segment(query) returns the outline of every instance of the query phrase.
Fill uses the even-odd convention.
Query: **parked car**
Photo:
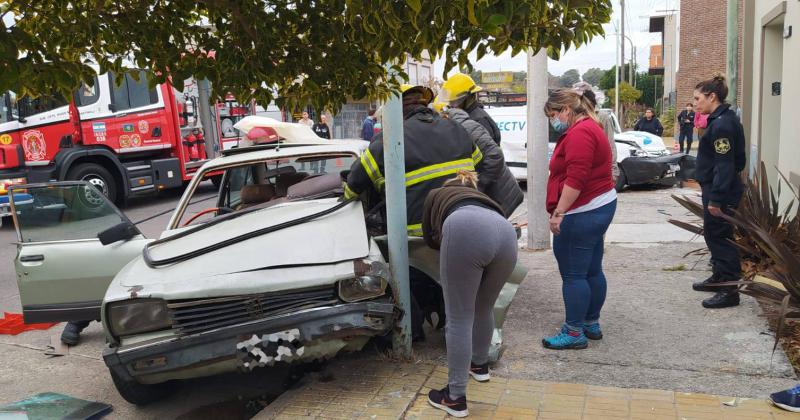
[[[236,128],[264,127],[273,130],[283,141],[233,149],[203,165],[184,192],[159,240],[149,240],[104,196],[85,181],[58,182],[20,186],[30,198],[23,202],[11,201],[19,242],[15,264],[25,322],[102,319],[107,341],[103,356],[119,394],[133,404],[145,404],[165,396],[172,388],[171,381],[287,363],[326,359],[344,351],[358,351],[373,337],[390,334],[401,313],[393,295],[398,289],[380,246],[387,238],[368,236],[363,205],[357,201],[343,201],[341,175],[367,146],[367,141],[320,140],[308,127],[257,117],[246,117]],[[425,246],[421,238],[409,238],[410,266],[438,284],[438,253]],[[502,344],[501,328],[507,308],[527,270],[518,267],[510,278],[496,307],[495,351]],[[223,172],[220,188],[212,200],[198,197],[198,187],[206,174]],[[210,200],[207,208],[197,212],[189,210],[204,200]]]
[[[622,132],[615,114],[610,109],[600,109],[599,112],[610,114],[615,128],[615,143],[617,151],[617,161],[620,171],[616,187],[619,192],[629,185],[655,184],[672,185],[680,179],[686,179],[689,175],[689,169],[694,167],[694,158],[682,153],[671,154],[666,148],[661,137],[649,133],[634,131]],[[519,181],[525,181],[527,177],[527,106],[515,106],[488,108],[487,112],[496,122],[502,133],[502,140],[501,144],[506,162],[512,172]],[[551,136],[548,153],[548,159],[552,154],[557,136]]]

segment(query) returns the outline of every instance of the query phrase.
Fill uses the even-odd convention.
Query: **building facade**
[[[773,188],[777,187],[780,171],[796,189],[800,188],[800,131],[794,126],[799,114],[795,101],[800,97],[800,80],[795,72],[800,66],[800,11],[800,0],[759,0],[745,2],[744,21],[744,32],[745,52],[742,57],[744,69],[740,76],[744,84],[742,95],[742,119],[748,142],[750,174],[759,162],[764,162]],[[784,205],[789,201],[788,192],[782,192],[782,201]]]

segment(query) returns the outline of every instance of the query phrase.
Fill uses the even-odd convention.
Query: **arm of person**
[[[735,176],[737,176],[735,168],[734,147],[735,134],[732,130],[724,128],[714,132],[714,155],[713,178],[712,186],[710,193],[708,207],[710,213],[715,216],[721,216],[721,209],[730,191]]]
[[[486,192],[489,187],[500,179],[505,170],[505,163],[502,149],[497,145],[489,132],[480,124],[471,120],[464,121],[464,127],[474,141],[473,161],[478,175],[478,189],[482,192]]]
[[[370,145],[352,165],[344,185],[346,199],[352,198],[371,188],[381,192],[385,181],[382,173],[383,151],[382,141],[373,141]],[[381,135],[375,136],[379,140]]]
[[[663,134],[663,127],[660,122],[657,118],[654,118],[656,133],[658,136],[662,136]]]
[[[641,125],[642,119],[641,119],[637,121],[634,126],[634,131],[641,131]]]

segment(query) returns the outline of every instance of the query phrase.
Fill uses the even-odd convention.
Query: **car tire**
[[[66,180],[76,180],[87,181],[103,193],[111,202],[116,203],[118,196],[118,190],[115,178],[107,169],[100,165],[93,163],[83,163],[71,168],[67,174]],[[94,203],[98,205],[99,203]]]
[[[621,167],[619,170],[619,174],[616,180],[615,187],[616,191],[621,193],[624,189],[627,183],[627,179],[623,169]]]
[[[170,381],[162,383],[150,385],[142,384],[134,381],[130,381],[123,379],[112,370],[109,370],[115,387],[120,395],[129,403],[137,405],[146,405],[165,398],[175,392],[176,388],[174,381]]]

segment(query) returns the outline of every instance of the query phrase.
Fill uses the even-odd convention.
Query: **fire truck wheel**
[[[90,163],[82,163],[70,169],[67,175],[67,180],[81,180],[90,183],[103,193],[112,203],[117,199],[117,186],[114,178],[108,170],[98,164]],[[98,202],[97,198],[93,198],[86,196],[87,204],[101,205],[101,202],[94,203],[93,200]]]

